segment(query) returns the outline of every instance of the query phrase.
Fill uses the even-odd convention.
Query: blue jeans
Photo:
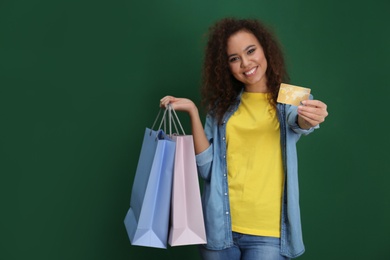
[[[288,260],[289,258],[280,255],[280,238],[249,235],[242,234],[233,232],[233,238],[234,244],[232,247],[222,250],[211,250],[207,249],[203,246],[199,246],[200,253],[203,260]]]

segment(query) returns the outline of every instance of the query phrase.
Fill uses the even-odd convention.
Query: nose
[[[249,61],[247,57],[242,57],[241,60],[241,68],[245,68],[248,67],[249,63]]]

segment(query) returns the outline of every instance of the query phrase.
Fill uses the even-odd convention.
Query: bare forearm
[[[205,134],[202,122],[201,122],[198,110],[195,106],[189,113],[190,118],[191,122],[191,128],[194,141],[195,153],[196,154],[198,154],[202,152],[208,148],[210,144]]]

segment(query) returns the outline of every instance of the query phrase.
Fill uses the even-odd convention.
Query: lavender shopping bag
[[[132,245],[162,248],[166,248],[169,228],[170,203],[172,183],[173,168],[175,148],[175,143],[166,136],[162,130],[156,131],[147,128],[145,132],[131,195],[130,207],[124,221],[130,241]]]
[[[195,156],[193,139],[193,135],[180,135],[171,137],[176,141],[173,184],[172,188],[171,211],[171,225],[168,243],[172,246],[186,245],[195,244],[206,244],[206,236],[201,201],[198,177]]]

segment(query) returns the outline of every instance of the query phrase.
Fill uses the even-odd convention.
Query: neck
[[[245,91],[248,92],[266,93],[270,92],[267,86],[267,81],[265,77],[259,81],[254,84],[251,84],[245,85]]]
[[[245,86],[245,88],[244,88],[246,92],[261,93],[267,93],[269,92],[268,87],[264,85],[265,86]]]

